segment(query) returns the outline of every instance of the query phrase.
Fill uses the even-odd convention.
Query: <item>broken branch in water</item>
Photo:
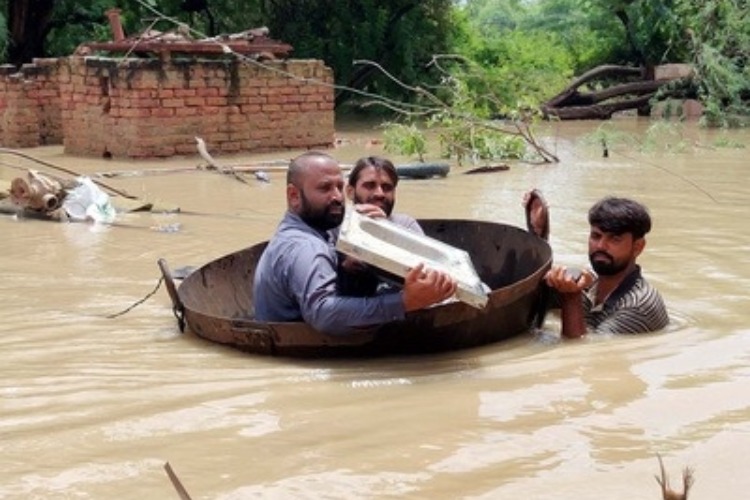
[[[242,176],[238,175],[237,170],[232,167],[225,167],[218,164],[213,158],[208,151],[205,142],[202,138],[196,136],[195,139],[197,144],[197,148],[200,155],[209,165],[210,169],[213,169],[225,175],[230,175],[240,182],[247,184],[247,181]],[[254,173],[256,179],[265,182],[269,182],[270,180],[265,172],[257,169]]]
[[[655,475],[655,479],[660,486],[662,491],[663,500],[687,500],[689,491],[694,482],[693,470],[689,467],[685,467],[682,474],[683,484],[683,492],[680,493],[670,489],[669,484],[669,479],[664,466],[661,456],[657,452],[657,455],[660,467],[660,476]]]
[[[217,170],[212,167],[194,166],[196,167],[149,168],[151,169],[125,170],[116,170],[96,173],[97,176],[110,178],[117,177],[136,177],[145,176],[200,172]],[[223,167],[225,169],[230,169],[236,173],[278,172],[287,172],[288,166],[281,166],[275,161],[270,162],[248,165],[239,165]],[[286,165],[289,163],[288,160],[278,160]]]
[[[83,176],[84,175],[66,168],[58,166],[53,164],[26,154],[16,150],[5,148],[0,148],[0,153],[4,153],[14,155],[34,162],[41,165],[52,169],[61,172],[77,177]],[[129,199],[136,199],[136,197],[118,189],[96,180],[92,179],[93,182],[99,186],[113,193]],[[25,168],[13,165],[6,164],[7,166],[21,170],[29,170]]]
[[[177,492],[181,500],[191,500],[190,496],[173,470],[169,462],[165,462],[164,468],[171,481]]]
[[[208,163],[211,168],[223,174],[227,174],[233,176],[237,180],[243,183],[247,184],[247,181],[240,176],[232,169],[228,169],[221,166],[215,161],[208,151],[205,142],[202,138],[196,136],[195,139],[197,144],[197,148],[200,155]]]
[[[469,170],[463,173],[466,174],[491,173],[501,171],[506,171],[510,169],[510,166],[506,164],[502,164],[498,165],[488,165],[475,168]]]
[[[209,166],[197,166],[193,167],[183,167],[155,168],[128,170],[117,170],[93,173],[93,175],[109,178],[120,177],[136,177],[200,172],[217,170],[213,167]],[[236,173],[253,173],[270,172],[285,173],[288,169],[289,160],[269,160],[256,163],[236,165],[229,165],[222,168],[226,169],[230,168]],[[349,170],[354,166],[351,164],[341,163],[340,165],[343,170]]]

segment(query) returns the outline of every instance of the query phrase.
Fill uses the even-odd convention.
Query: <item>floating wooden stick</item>
[[[166,462],[164,466],[165,470],[177,492],[181,500],[192,500],[189,494],[186,490],[168,462]]]
[[[159,175],[164,175],[180,173],[188,173],[210,171],[218,171],[213,167],[196,166],[194,167],[184,167],[156,168],[132,170],[119,170],[100,172],[93,175],[107,178],[118,177],[133,177]],[[268,172],[287,172],[288,166],[279,166],[273,163],[268,164],[262,163],[257,164],[245,165],[229,165],[219,172],[224,172],[227,168],[236,173],[255,173],[263,171]]]
[[[74,171],[63,167],[61,167],[18,151],[16,150],[5,148],[0,148],[0,153],[4,153],[14,155],[32,161],[49,168],[77,177],[84,175]],[[93,182],[99,186],[113,193],[129,199],[136,199],[136,197],[118,189],[96,180],[92,179]],[[23,170],[28,170],[21,167],[11,166],[11,167]]]

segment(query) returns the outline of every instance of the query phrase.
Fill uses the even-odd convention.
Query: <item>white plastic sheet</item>
[[[113,206],[108,195],[104,192],[88,177],[80,177],[76,179],[79,184],[74,188],[68,191],[67,195],[64,200],[62,206],[70,219],[77,221],[89,221],[109,223],[113,222],[116,216],[116,211]]]

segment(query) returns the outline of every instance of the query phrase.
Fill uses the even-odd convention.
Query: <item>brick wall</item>
[[[33,64],[23,65],[19,71],[12,65],[0,65],[0,144],[6,147],[19,148],[50,144],[60,144],[63,139],[59,87],[57,81],[58,59],[36,59]]]
[[[204,138],[212,155],[332,146],[334,134],[332,72],[319,60],[268,61],[262,66],[228,60],[172,59],[168,61],[149,59],[115,59],[71,57],[62,59],[38,61],[19,72],[0,72],[0,140],[5,147],[25,147],[63,142],[65,153],[90,156],[143,158],[196,153],[195,136]]]

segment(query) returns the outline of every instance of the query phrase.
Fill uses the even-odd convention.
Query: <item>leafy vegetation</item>
[[[387,122],[382,125],[384,131],[383,135],[384,149],[389,152],[405,156],[417,156],[420,162],[423,162],[427,149],[426,145],[427,141],[424,133],[413,123],[407,125],[395,122]]]
[[[603,157],[609,157],[610,150],[622,147],[625,149],[637,147],[638,141],[633,135],[622,131],[615,128],[611,122],[604,122],[592,132],[583,136],[579,141],[581,145],[601,151]]]
[[[726,0],[715,0],[685,8],[691,21],[686,30],[693,48],[692,54],[692,62],[697,72],[698,95],[705,106],[704,120],[706,125],[727,127],[748,126],[750,114],[750,15],[747,2]]]
[[[641,151],[649,153],[653,152],[682,153],[688,151],[691,147],[691,143],[684,135],[683,126],[662,120],[655,120],[649,127],[645,135],[641,145]]]

